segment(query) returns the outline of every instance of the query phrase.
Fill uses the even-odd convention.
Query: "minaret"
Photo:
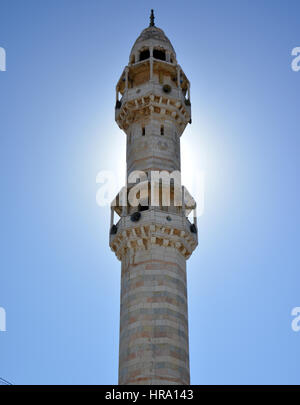
[[[163,384],[190,384],[186,262],[197,245],[196,205],[185,188],[180,186],[180,205],[175,204],[176,185],[171,182],[171,204],[164,203],[162,190],[158,205],[150,196],[137,206],[124,205],[124,194],[126,199],[132,190],[133,185],[128,181],[112,203],[111,212],[110,246],[122,264],[121,281],[120,338],[119,357],[119,384]],[[128,67],[126,66],[116,87],[116,122],[125,133],[127,138],[127,177],[136,171],[144,172],[146,177],[140,180],[150,186],[151,174],[156,171],[180,172],[180,138],[187,124],[191,122],[190,83],[177,61],[175,52],[171,43],[162,30],[155,26],[153,9],[149,27],[143,30],[131,50]],[[193,224],[187,217],[193,210],[194,214]],[[114,224],[114,212],[121,218]]]

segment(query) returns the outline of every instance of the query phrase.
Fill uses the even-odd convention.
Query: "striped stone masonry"
[[[189,371],[187,299],[186,270],[185,260],[177,249],[153,245],[148,250],[136,252],[133,261],[129,251],[122,261],[121,302],[120,331],[119,384],[189,384],[190,380]]]

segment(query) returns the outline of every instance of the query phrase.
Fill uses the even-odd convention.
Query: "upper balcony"
[[[170,112],[175,117],[174,109],[179,111],[177,118],[180,118],[187,123],[191,121],[190,84],[179,65],[175,65],[166,61],[157,60],[151,58],[136,63],[132,66],[126,67],[116,87],[116,111],[115,118],[121,128],[126,129],[122,122],[129,111],[132,111],[152,105],[152,112],[160,112],[161,107],[163,113],[167,108]],[[149,104],[148,96],[154,96]],[[155,111],[155,107],[160,110]],[[165,106],[159,104],[165,104]]]

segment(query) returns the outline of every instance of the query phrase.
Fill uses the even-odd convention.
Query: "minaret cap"
[[[151,27],[155,26],[154,19],[155,21],[154,11],[155,10],[151,9],[150,22],[149,26]]]

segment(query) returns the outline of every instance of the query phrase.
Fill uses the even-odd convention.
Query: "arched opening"
[[[165,61],[166,59],[166,54],[165,50],[159,49],[154,49],[153,52],[153,56],[156,60],[157,59]]]
[[[150,58],[150,53],[149,49],[146,49],[140,52],[140,56],[139,60],[142,61]]]

